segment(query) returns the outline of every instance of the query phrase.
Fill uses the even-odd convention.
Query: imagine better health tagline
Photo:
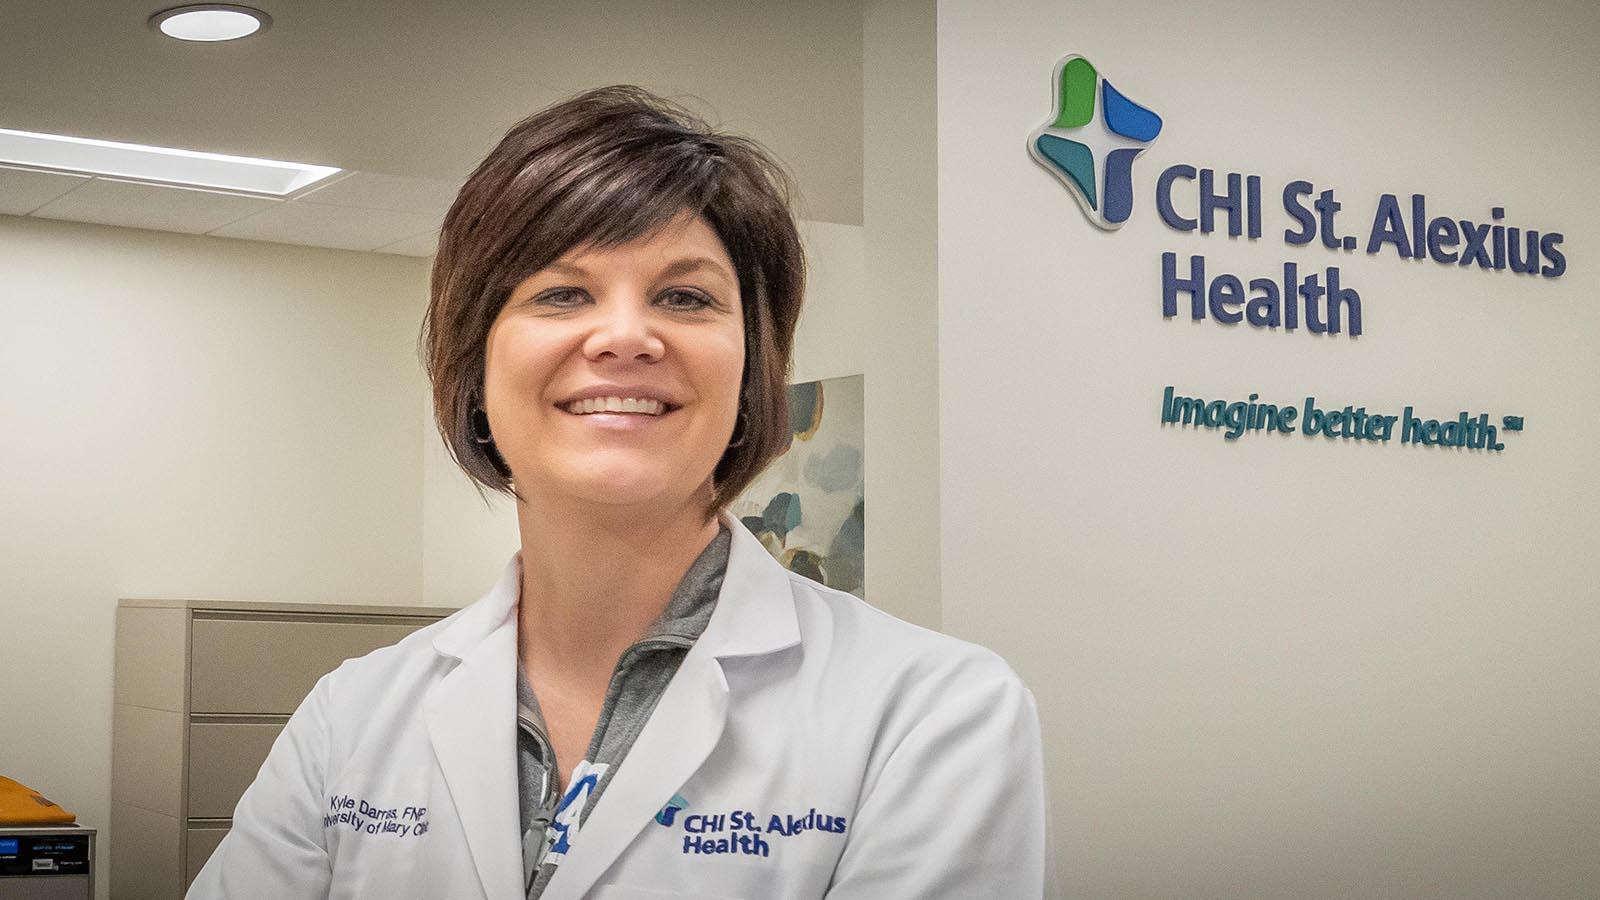
[[[1314,396],[1307,396],[1302,406],[1262,403],[1256,393],[1241,401],[1213,400],[1175,395],[1175,386],[1164,388],[1161,412],[1161,423],[1223,431],[1224,439],[1232,441],[1250,432],[1271,432],[1289,434],[1297,430],[1308,437],[1387,443],[1396,438],[1402,443],[1500,452],[1505,445],[1498,439],[1501,433],[1522,431],[1523,417],[1503,415],[1499,426],[1492,425],[1488,414],[1462,411],[1453,419],[1424,418],[1407,405],[1399,414],[1368,413],[1366,406],[1322,409]]]

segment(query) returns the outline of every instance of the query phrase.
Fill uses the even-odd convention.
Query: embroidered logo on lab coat
[[[681,810],[688,807],[688,801],[679,794],[675,794],[655,817],[655,821],[662,826],[671,827],[674,822],[676,814]]]
[[[776,846],[809,832],[844,835],[847,829],[847,817],[823,813],[812,807],[803,814],[777,813],[766,815],[742,809],[719,813],[693,813],[680,817],[676,814],[689,804],[676,794],[655,818],[658,824],[671,828],[677,823],[682,833],[682,853],[694,855],[735,854],[770,857]]]

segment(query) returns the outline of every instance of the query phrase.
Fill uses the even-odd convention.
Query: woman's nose
[[[636,299],[617,299],[597,307],[593,330],[585,340],[584,351],[588,358],[596,360],[611,356],[621,360],[658,361],[664,353],[664,344],[656,333],[644,301]]]

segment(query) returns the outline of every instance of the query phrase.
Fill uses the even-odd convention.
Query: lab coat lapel
[[[522,896],[521,848],[515,752],[516,600],[520,590],[520,559],[514,558],[495,588],[434,641],[437,652],[459,660],[427,696],[424,712],[428,733],[473,862],[488,900],[519,900]]]
[[[601,878],[680,787],[696,773],[722,737],[730,702],[730,688],[720,661],[725,658],[774,652],[798,644],[800,635],[787,573],[743,525],[724,513],[723,520],[733,532],[729,561],[716,607],[704,633],[687,654],[625,759],[582,826],[570,850],[542,895],[542,900],[579,900]]]

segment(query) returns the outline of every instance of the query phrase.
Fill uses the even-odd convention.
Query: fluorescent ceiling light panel
[[[0,129],[0,162],[174,184],[244,191],[282,197],[340,172],[339,168],[100,140]]]

